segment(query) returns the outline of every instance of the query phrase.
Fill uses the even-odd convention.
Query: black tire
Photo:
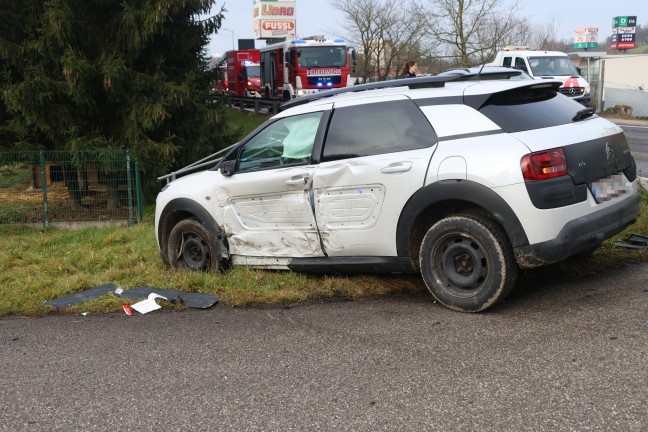
[[[440,303],[452,309],[465,312],[480,312],[506,298],[514,286],[518,268],[510,246],[505,235],[500,227],[488,219],[471,215],[456,215],[440,220],[429,229],[422,242],[419,259],[422,276],[429,290]]]
[[[192,218],[182,220],[175,225],[170,233],[167,251],[169,264],[172,269],[177,270],[186,269],[198,271],[216,271],[223,268],[220,248],[214,240],[216,233],[212,233],[197,219]]]

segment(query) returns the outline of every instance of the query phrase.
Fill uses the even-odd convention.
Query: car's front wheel
[[[517,274],[517,266],[510,246],[501,228],[489,219],[472,215],[455,215],[441,220],[432,226],[425,235],[420,250],[420,265],[422,276],[429,290],[439,302],[452,309],[467,312],[476,312],[484,310],[507,297],[514,285]]]
[[[168,244],[168,259],[170,267],[175,270],[185,269],[201,271],[214,271],[222,268],[221,261],[221,252],[219,246],[214,240],[215,233],[211,233],[198,219],[190,218],[178,222],[173,228],[170,234]]]

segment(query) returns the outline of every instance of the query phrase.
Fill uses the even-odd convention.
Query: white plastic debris
[[[161,309],[161,306],[156,303],[155,299],[158,298],[165,300],[169,300],[165,297],[154,293],[150,293],[147,299],[131,305],[131,308],[137,311],[142,314],[145,314],[155,310]]]

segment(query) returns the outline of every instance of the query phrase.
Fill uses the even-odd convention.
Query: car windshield
[[[316,46],[314,47],[305,47],[297,49],[298,60],[299,66],[303,68],[322,67],[342,67],[346,65],[346,48],[343,46]]]
[[[534,76],[574,76],[578,74],[573,64],[569,58],[565,56],[549,56],[545,57],[528,57],[529,64]]]

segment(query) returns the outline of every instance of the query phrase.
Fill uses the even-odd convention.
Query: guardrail
[[[246,106],[254,105],[254,113],[261,113],[261,107],[267,107],[269,112],[273,115],[279,113],[280,109],[281,101],[271,99],[255,98],[245,97],[227,96],[228,100],[228,106],[232,109],[234,104],[238,104],[240,109],[244,110]]]

